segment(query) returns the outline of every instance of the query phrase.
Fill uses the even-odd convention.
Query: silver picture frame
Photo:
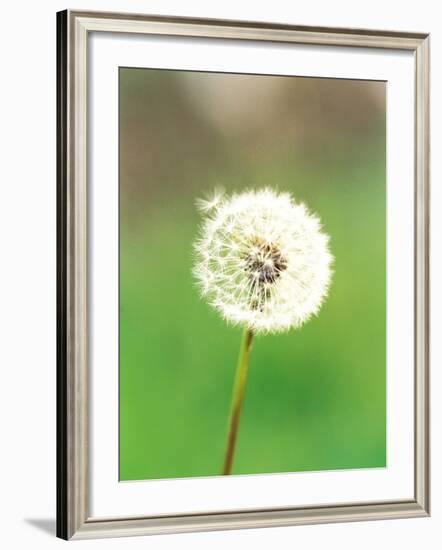
[[[68,10],[57,13],[57,187],[57,501],[57,536],[64,539],[77,539],[294,525],[428,516],[430,508],[429,426],[429,34],[296,26],[240,21],[197,19],[131,14]],[[181,514],[170,516],[122,517],[115,519],[98,519],[90,517],[88,509],[89,480],[88,385],[88,303],[87,280],[88,273],[87,112],[87,69],[88,37],[90,32],[109,33],[133,33],[325,45],[412,51],[414,58],[415,82],[415,145],[414,263],[415,275],[414,302],[415,329],[414,464],[414,498],[407,500],[322,505],[318,506]]]

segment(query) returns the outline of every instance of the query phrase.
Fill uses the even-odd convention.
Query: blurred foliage
[[[261,336],[255,340],[233,471],[238,474],[377,467],[386,466],[386,248],[385,83],[286,77],[252,76],[120,68],[120,480],[218,475],[222,465],[232,387],[241,331],[225,324],[200,298],[191,276],[192,246],[200,219],[193,201],[220,183],[229,191],[267,185],[291,192],[321,217],[336,259],[332,290],[320,314],[300,330],[281,335]]]

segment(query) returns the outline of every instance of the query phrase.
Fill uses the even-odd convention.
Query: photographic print
[[[119,68],[119,473],[120,481],[372,468],[385,468],[387,459],[386,436],[386,82],[378,81],[127,68]]]
[[[307,27],[271,23],[67,10],[57,13],[57,536],[68,540],[430,516],[429,431],[429,34],[370,29]]]

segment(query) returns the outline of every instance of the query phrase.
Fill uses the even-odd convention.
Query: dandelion
[[[278,193],[268,188],[253,190],[227,197],[221,190],[216,190],[210,198],[196,202],[199,208],[206,216],[201,227],[200,236],[195,245],[196,257],[194,273],[202,295],[212,307],[216,309],[226,321],[244,327],[244,332],[235,381],[226,454],[223,473],[231,474],[237,432],[246,383],[250,352],[254,335],[258,333],[275,333],[298,328],[319,312],[329,288],[333,258],[329,250],[329,237],[322,229],[320,220],[301,203],[297,203],[289,193]]]

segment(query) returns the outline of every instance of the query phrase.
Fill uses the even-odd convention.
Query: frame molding
[[[429,402],[429,35],[425,34],[366,30],[296,26],[239,21],[169,17],[150,15],[65,10],[57,14],[57,536],[66,540],[227,529],[270,527],[289,525],[429,516],[430,503]],[[87,252],[87,62],[88,33],[93,32],[121,32],[284,42],[310,44],[407,50],[413,52],[415,63],[415,426],[415,483],[414,498],[408,501],[376,502],[371,503],[271,509],[137,518],[93,519],[88,515],[88,467]]]

